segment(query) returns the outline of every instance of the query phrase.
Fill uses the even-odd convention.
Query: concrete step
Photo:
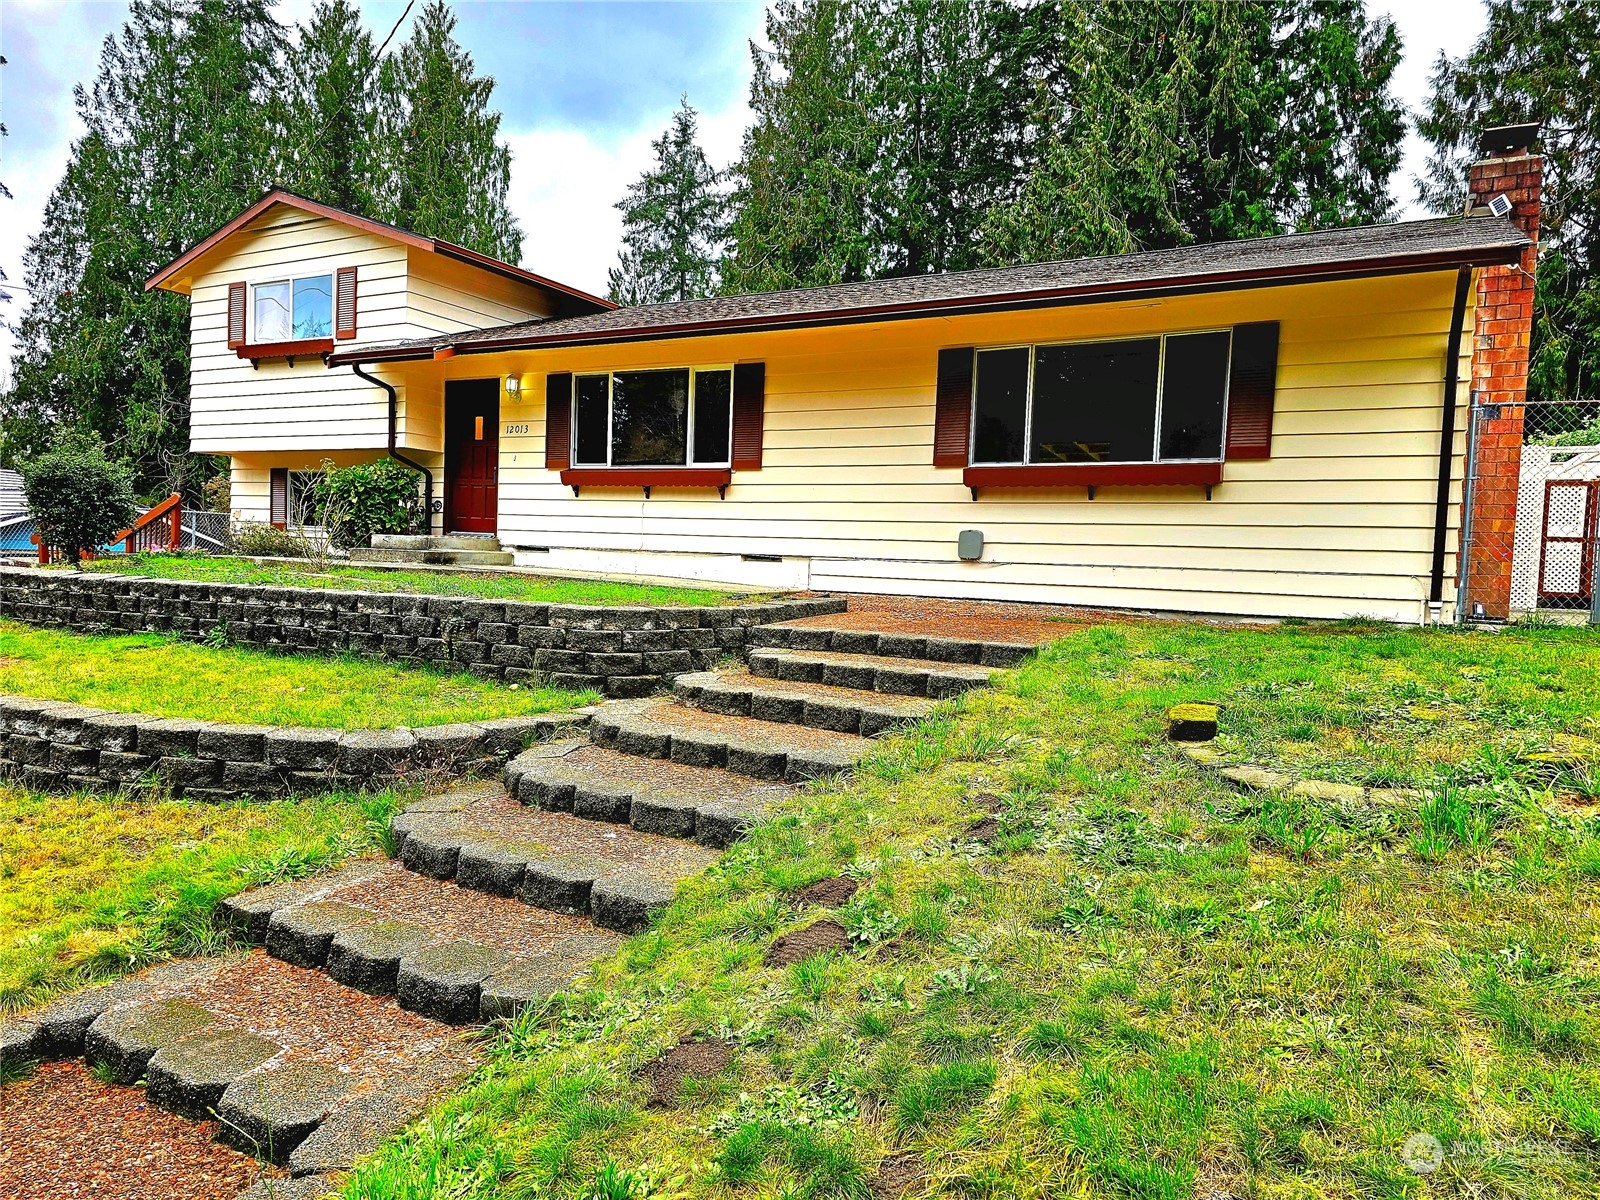
[[[788,682],[737,670],[679,675],[673,685],[674,693],[683,704],[717,714],[745,717],[847,733],[871,736],[921,718],[933,707],[934,701],[920,697],[889,697],[878,693],[817,683]]]
[[[614,950],[620,937],[582,916],[557,912],[412,872],[399,861],[384,863],[361,878],[309,893],[247,893],[222,905],[237,930],[254,929],[261,909],[269,909],[263,941],[268,954],[298,967],[325,971],[333,980],[371,995],[396,996],[401,1009],[450,1024],[471,1024],[513,1014],[519,1006],[565,986],[587,963]],[[592,891],[591,904],[597,916],[605,916],[619,932],[635,932],[672,898],[672,882],[639,869],[610,872]]]
[[[509,552],[494,550],[448,549],[357,549],[350,550],[349,561],[356,564],[365,563],[387,565],[419,564],[434,566],[509,566],[514,564],[514,556]]]
[[[394,819],[392,828],[401,845],[401,860],[410,871],[437,879],[453,879],[459,886],[517,900],[559,913],[590,915],[600,926],[633,930],[633,915],[613,913],[592,904],[596,889],[605,897],[611,877],[631,873],[647,873],[670,887],[714,863],[718,852],[676,837],[644,832],[625,825],[602,824],[566,812],[524,807],[498,786],[466,789],[419,801]]]
[[[295,1177],[348,1169],[392,1131],[421,1114],[433,1096],[463,1080],[482,1058],[481,1046],[461,1040],[449,1026],[343,986],[322,973],[297,967],[257,951],[161,965],[113,985],[69,995],[24,1018],[34,1031],[29,1043],[17,1048],[18,1058],[82,1057],[122,1086],[146,1079],[145,1100],[194,1121],[220,1117],[219,1137],[250,1154],[289,1167]]]
[[[721,767],[752,778],[793,782],[829,777],[848,769],[873,749],[871,740],[855,735],[707,712],[653,697],[642,701],[622,701],[601,706],[591,719],[590,736],[595,744],[644,758],[667,759],[690,766]]]
[[[722,768],[687,764],[660,757],[642,757],[576,739],[538,745],[509,761],[503,773],[507,789],[521,804],[590,820],[631,825],[635,830],[682,839],[694,838],[702,847],[727,848],[777,804],[793,795],[793,789],[780,783],[760,782]]]
[[[987,685],[992,668],[928,660],[831,651],[760,648],[747,651],[748,666],[752,674],[791,682],[823,684],[836,687],[888,694],[939,699]]]
[[[753,648],[782,648],[811,651],[826,651],[998,668],[1016,666],[1038,648],[1033,642],[1002,641],[952,636],[924,636],[872,629],[830,620],[824,617],[758,627],[750,631],[748,645]]]
[[[487,534],[405,535],[377,533],[371,536],[370,541],[372,549],[409,550],[442,550],[497,551],[503,549],[497,537]]]

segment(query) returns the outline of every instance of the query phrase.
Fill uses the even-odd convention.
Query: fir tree
[[[669,128],[652,144],[656,165],[628,188],[628,195],[615,206],[624,214],[623,246],[619,252],[619,266],[609,271],[609,297],[618,304],[630,305],[696,299],[716,292],[726,203],[718,178],[697,142],[697,115],[684,96]]]
[[[273,117],[273,169],[276,182],[293,191],[352,212],[371,213],[377,172],[378,61],[373,39],[350,0],[319,0],[309,23],[301,28],[285,55],[282,87],[277,91]]]
[[[379,218],[427,236],[439,237],[510,262],[519,261],[522,235],[507,203],[510,178],[510,149],[497,139],[501,115],[488,107],[495,80],[475,74],[472,58],[454,39],[455,16],[443,0],[433,0],[421,11],[408,41],[382,65],[380,73],[379,132],[382,187],[375,200]]]
[[[1600,93],[1595,82],[1600,66],[1600,4],[1590,0],[1492,0],[1484,33],[1464,57],[1453,61],[1441,55],[1432,76],[1433,94],[1418,129],[1436,148],[1425,179],[1418,181],[1419,198],[1441,214],[1459,213],[1464,206],[1467,166],[1477,155],[1477,138],[1483,129],[1498,125],[1540,121],[1539,151],[1546,157],[1529,388],[1531,399],[1592,404],[1600,401]]]

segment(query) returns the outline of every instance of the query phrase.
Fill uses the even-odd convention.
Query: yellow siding
[[[346,450],[322,453],[302,451],[234,454],[230,464],[231,510],[234,520],[264,523],[270,522],[270,471],[279,467],[291,470],[317,470],[322,468],[324,459],[331,460],[335,466],[346,466],[380,457],[378,453]],[[435,496],[439,495],[442,462],[439,455],[420,453],[411,456],[434,471],[435,479]]]
[[[387,394],[358,378],[347,368],[325,369],[319,360],[263,361],[257,369],[226,346],[227,293],[230,282],[256,283],[333,271],[344,266],[358,267],[358,338],[338,344],[341,349],[541,316],[551,311],[548,297],[532,287],[286,206],[274,206],[209,254],[193,281],[191,296],[191,450],[208,453],[271,452],[291,453],[381,449],[388,443]],[[430,393],[409,403],[402,377],[383,367],[371,372],[400,385],[400,445],[433,453],[442,449],[436,381]]]
[[[627,561],[643,573],[779,582],[836,590],[890,591],[1253,615],[1422,617],[1428,592],[1445,352],[1455,276],[1453,272],[1051,310],[452,359],[400,368],[417,381],[547,372],[753,360],[767,363],[764,468],[736,475],[724,501],[715,492],[590,488],[577,498],[543,467],[543,383],[519,403],[502,402],[504,426],[527,426],[527,434],[501,434],[500,536],[507,545],[550,549],[532,560],[552,566],[610,570]],[[1083,489],[992,489],[974,502],[956,470],[931,467],[937,349],[941,347],[1047,341],[1213,327],[1259,320],[1282,322],[1272,459],[1230,463],[1210,502],[1199,488],[1101,488],[1091,502]],[[968,527],[985,533],[984,561],[963,564],[956,554],[957,533]],[[1458,518],[1463,439],[1458,421],[1452,524]],[[781,555],[785,563],[763,568],[740,555]]]

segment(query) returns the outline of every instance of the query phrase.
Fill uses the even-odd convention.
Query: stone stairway
[[[224,1138],[305,1178],[343,1169],[475,1064],[481,1052],[452,1029],[505,1018],[561,988],[669,904],[679,881],[702,870],[800,784],[847,770],[873,749],[872,737],[924,716],[939,699],[985,684],[993,667],[1017,663],[1035,644],[867,632],[842,620],[816,617],[754,629],[747,663],[677,677],[673,694],[609,702],[594,710],[581,736],[570,726],[509,760],[500,781],[462,786],[415,802],[393,820],[397,859],[356,863],[328,876],[253,889],[223,903],[222,914],[253,953],[160,968],[119,984],[65,998],[7,1029],[7,1039],[37,1057],[84,1056],[126,1082],[147,1078],[149,1101],[187,1115],[218,1114]]]
[[[497,538],[491,535],[456,534],[442,535],[373,534],[370,548],[357,548],[350,551],[350,562],[392,565],[416,564],[438,566],[509,566],[514,564],[513,554],[503,550]]]

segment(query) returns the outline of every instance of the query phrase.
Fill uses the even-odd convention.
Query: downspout
[[[433,475],[430,469],[402,454],[397,448],[397,431],[398,403],[397,392],[394,386],[366,372],[359,363],[351,363],[351,369],[356,376],[384,389],[388,396],[387,451],[390,457],[422,473],[425,481],[425,523],[427,531],[431,533],[433,508]]]
[[[1430,615],[1436,623],[1441,610],[1444,580],[1454,439],[1455,433],[1460,352],[1466,304],[1472,283],[1472,268],[1460,267],[1458,275],[1447,348],[1443,407],[1430,594]],[[1458,547],[1458,553],[1466,553],[1467,546]]]

